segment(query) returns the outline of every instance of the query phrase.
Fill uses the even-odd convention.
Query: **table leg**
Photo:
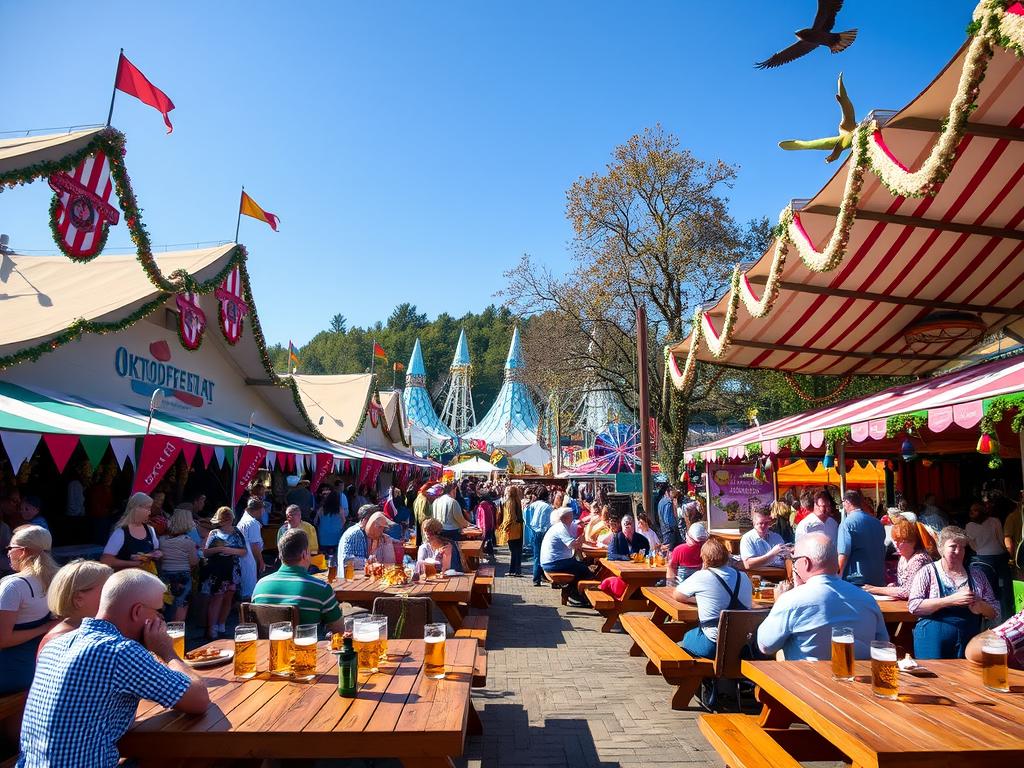
[[[440,602],[435,603],[451,625],[456,630],[460,629],[463,624],[463,616],[457,604],[449,602]]]
[[[758,686],[755,691],[755,697],[764,706],[758,718],[758,723],[762,728],[781,729],[788,728],[800,720],[794,714]]]
[[[470,703],[468,713],[467,733],[470,735],[479,735],[483,733],[483,726],[478,712],[473,705],[471,701]]]
[[[605,613],[605,621],[601,628],[601,632],[608,633],[613,629],[618,622],[619,614],[619,609],[612,609]]]
[[[668,614],[659,606],[655,605],[651,618],[652,623],[660,627],[668,622],[670,618]]]

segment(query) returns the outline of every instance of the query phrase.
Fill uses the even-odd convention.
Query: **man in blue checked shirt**
[[[79,629],[56,638],[45,646],[38,660],[35,676],[26,703],[21,731],[21,749],[17,765],[26,768],[113,768],[119,761],[117,743],[132,724],[139,701],[144,698],[189,714],[204,714],[210,703],[205,683],[176,655],[162,617],[165,586],[157,577],[139,569],[125,569],[110,577],[103,587],[97,618],[84,618]]]

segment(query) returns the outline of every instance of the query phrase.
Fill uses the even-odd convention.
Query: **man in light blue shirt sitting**
[[[760,651],[773,657],[780,649],[787,660],[827,660],[831,658],[831,629],[838,626],[852,628],[854,636],[854,652],[857,659],[870,659],[870,641],[875,640],[887,641],[889,637],[878,603],[871,595],[838,576],[838,555],[834,544],[825,533],[814,532],[807,534],[797,541],[793,561],[794,588],[785,589],[780,585],[774,606],[757,631],[757,640]]]
[[[885,529],[880,521],[863,511],[864,501],[861,492],[856,490],[849,490],[844,494],[843,501],[845,516],[838,528],[837,541],[839,572],[844,579],[859,586],[867,585],[886,586],[887,582],[885,575]]]
[[[551,512],[551,526],[543,536],[538,561],[545,572],[552,573],[568,573],[575,577],[572,583],[567,586],[570,601],[579,606],[583,604],[578,591],[578,583],[581,578],[591,575],[588,567],[575,557],[581,549],[582,535],[576,536],[572,525],[573,519],[572,507],[565,506]]]
[[[762,508],[756,508],[752,514],[753,528],[742,536],[740,540],[740,556],[743,562],[744,568],[748,570],[767,567],[780,568],[785,567],[785,558],[789,553],[789,548],[780,534],[771,530],[773,520],[769,512]]]

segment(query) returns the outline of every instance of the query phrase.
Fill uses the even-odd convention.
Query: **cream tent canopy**
[[[464,474],[490,474],[494,472],[504,472],[500,468],[478,457],[475,457],[451,466],[447,468],[454,472],[456,476],[460,476]]]

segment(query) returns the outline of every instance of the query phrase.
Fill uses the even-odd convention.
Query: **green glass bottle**
[[[338,694],[343,697],[354,698],[358,687],[358,658],[353,646],[352,636],[345,636],[343,644],[343,648],[338,657],[339,664],[338,671]]]

